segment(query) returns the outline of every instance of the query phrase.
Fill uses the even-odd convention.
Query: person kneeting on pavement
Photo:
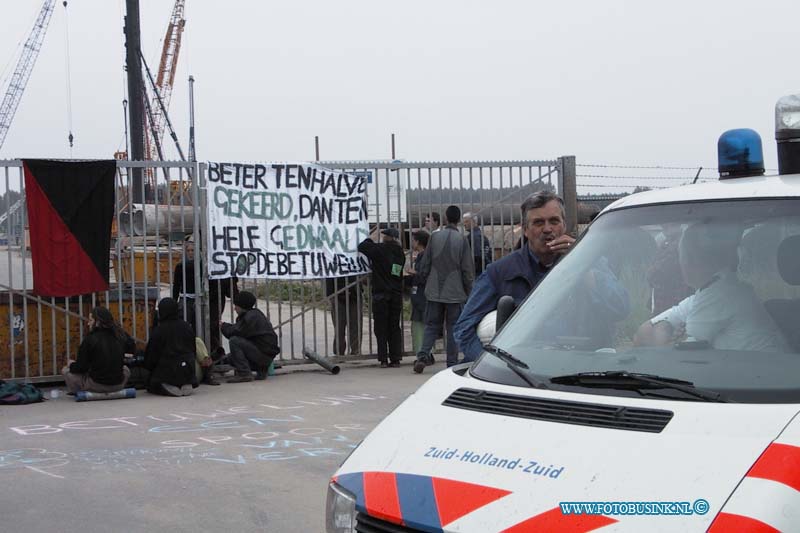
[[[124,364],[125,353],[133,353],[135,346],[133,339],[116,323],[110,311],[103,307],[95,307],[91,312],[87,322],[89,332],[80,344],[76,362],[69,361],[62,371],[69,394],[85,391],[103,393],[115,392],[125,387],[130,375],[130,370]]]
[[[252,370],[256,371],[256,380],[263,380],[267,378],[269,365],[280,352],[277,336],[271,323],[263,312],[255,308],[256,302],[255,295],[247,291],[240,291],[234,301],[235,309],[237,313],[237,318],[234,324],[225,323],[221,325],[222,334],[229,340],[230,350],[229,359],[235,370],[235,375],[226,382],[230,383],[253,382]]]
[[[400,323],[403,305],[402,292],[402,276],[405,263],[405,254],[399,242],[399,231],[393,227],[382,230],[382,243],[376,243],[376,232],[359,244],[358,250],[370,260],[372,271],[372,301],[374,328],[378,346],[378,358],[382,368],[391,367],[399,367],[403,352],[403,341]]]
[[[426,326],[423,343],[417,355],[417,359],[414,364],[414,372],[421,373],[426,366],[434,362],[431,353],[434,343],[443,326],[446,326],[446,339],[447,367],[452,366],[458,363],[458,347],[454,338],[453,328],[470,293],[474,279],[475,271],[473,256],[468,239],[460,233],[456,225],[461,220],[461,210],[456,206],[449,206],[445,213],[447,225],[444,229],[432,235],[420,266],[420,278],[426,280],[425,295],[427,299]]]

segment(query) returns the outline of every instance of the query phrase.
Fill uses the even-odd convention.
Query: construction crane
[[[183,32],[185,24],[184,12],[185,6],[185,0],[176,0],[172,12],[169,24],[167,28],[163,44],[161,57],[150,105],[152,120],[151,128],[147,133],[148,142],[145,147],[145,158],[150,161],[159,156],[159,142],[163,148],[162,140],[167,120],[166,113],[169,107],[173,88]]]
[[[39,54],[55,5],[55,0],[44,0],[40,11],[33,28],[24,46],[20,57],[0,107],[0,149],[2,147],[32,71]]]

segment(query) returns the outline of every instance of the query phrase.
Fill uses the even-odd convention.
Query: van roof
[[[785,197],[800,197],[800,173],[790,175],[777,175],[719,180],[650,191],[629,195],[618,200],[606,207],[603,212],[632,207],[657,204],[674,203],[708,200],[772,198]]]

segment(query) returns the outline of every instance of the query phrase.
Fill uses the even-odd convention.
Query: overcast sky
[[[800,10],[798,1],[604,1],[406,0],[399,2],[368,0],[217,1],[186,0],[186,27],[170,113],[185,147],[188,143],[188,75],[195,77],[198,158],[233,160],[309,160],[314,158],[314,135],[320,135],[322,159],[384,159],[390,156],[390,133],[397,133],[398,157],[410,160],[552,159],[561,155],[575,155],[579,164],[715,166],[717,137],[726,129],[750,126],[762,135],[767,166],[775,169],[774,105],[779,96],[800,92],[797,33]],[[125,0],[70,0],[68,10],[74,144],[73,158],[107,158],[124,146],[122,101],[125,96],[123,19]],[[0,157],[69,157],[65,56],[66,13],[59,0],[43,47]],[[0,62],[3,92],[42,0],[0,0]],[[142,45],[152,69],[158,64],[161,42],[173,5],[172,0],[141,0]],[[586,169],[586,173],[624,173],[613,169]]]

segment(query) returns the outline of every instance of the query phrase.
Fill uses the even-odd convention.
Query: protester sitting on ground
[[[234,300],[237,317],[235,324],[222,323],[221,328],[222,333],[229,341],[230,349],[229,360],[235,370],[235,375],[228,379],[227,383],[237,383],[253,381],[252,370],[256,371],[256,380],[263,380],[267,378],[269,367],[276,355],[280,354],[280,349],[275,331],[270,321],[264,313],[255,307],[257,301],[255,295],[247,291],[240,291]]]
[[[195,373],[196,349],[195,335],[191,326],[180,318],[178,302],[171,298],[163,298],[158,305],[158,322],[150,334],[150,339],[146,347],[144,366],[150,372],[147,389],[150,393],[168,396],[189,396],[198,383]]]
[[[135,342],[115,321],[110,311],[103,307],[95,307],[90,313],[87,324],[90,331],[84,338],[80,345],[76,362],[68,361],[62,371],[69,394],[74,394],[80,391],[104,393],[115,392],[125,388],[131,371],[124,364],[125,354],[135,351]]]

